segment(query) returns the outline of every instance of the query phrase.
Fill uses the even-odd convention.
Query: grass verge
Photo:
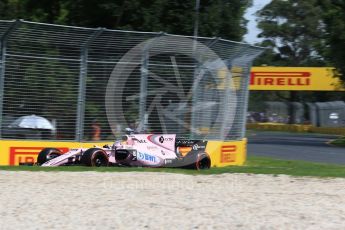
[[[281,160],[265,157],[250,156],[244,166],[236,166],[217,168],[212,168],[209,170],[200,171],[179,169],[159,168],[138,168],[116,167],[106,167],[96,168],[77,166],[51,167],[25,166],[0,166],[0,170],[17,171],[49,171],[53,172],[60,171],[85,171],[108,172],[158,172],[177,173],[197,175],[208,174],[237,173],[264,174],[271,174],[275,175],[282,174],[296,176],[330,177],[338,177],[345,178],[345,165],[325,164],[300,161]]]
[[[331,141],[330,144],[341,147],[345,147],[345,137],[341,137],[341,138]]]

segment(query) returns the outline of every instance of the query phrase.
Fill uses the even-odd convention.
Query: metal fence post
[[[81,52],[80,61],[81,59],[80,68],[79,78],[78,99],[77,115],[76,130],[76,139],[79,143],[83,140],[84,136],[84,128],[85,110],[86,80],[87,76],[87,72],[88,66],[87,67],[89,45],[104,31],[104,28],[99,28],[99,29],[95,31],[93,35],[85,42],[81,48]]]
[[[140,70],[141,74],[140,83],[140,87],[139,108],[139,126],[137,130],[142,131],[147,129],[146,125],[146,118],[147,88],[147,84],[149,72],[149,50],[151,49],[151,45],[155,42],[156,39],[164,34],[163,32],[160,32],[155,39],[150,42],[150,43],[146,44],[144,48],[142,57],[141,62],[142,65]]]
[[[243,72],[243,76],[244,80],[241,82],[243,83],[245,87],[242,89],[244,94],[244,104],[242,108],[242,118],[243,118],[242,122],[241,126],[242,124],[241,130],[240,137],[242,140],[245,136],[247,120],[247,113],[248,107],[249,93],[250,75],[251,66],[252,64],[252,60],[249,64],[248,62],[247,68],[248,68],[244,74]],[[250,49],[250,47],[247,47],[242,50],[244,50],[243,53],[246,49]]]
[[[143,52],[141,63],[142,65],[140,70],[141,74],[140,83],[140,89],[139,108],[139,128],[138,126],[139,131],[142,131],[147,129],[146,125],[146,108],[147,90],[148,70],[149,54],[149,50],[148,45],[146,45]]]
[[[194,86],[192,88],[193,92],[192,93],[192,109],[190,127],[191,132],[190,133],[190,137],[191,139],[195,139],[198,137],[196,137],[194,132],[196,129],[196,115],[194,110],[193,112],[193,109],[196,103],[196,97],[197,93],[196,86]],[[200,65],[198,60],[200,57],[196,56],[196,44],[194,48],[193,46],[193,50],[195,59],[194,61],[195,63],[193,75],[193,86],[194,84],[197,78],[197,76],[200,71]],[[220,38],[219,37],[215,37],[206,45],[209,49],[210,48],[217,43]]]
[[[1,49],[0,60],[0,138],[2,137],[3,109],[4,89],[5,76],[6,56],[6,51],[7,41],[10,34],[15,28],[17,28],[21,21],[20,20],[16,20],[9,26],[3,35],[0,39],[0,47],[1,45],[0,51]]]

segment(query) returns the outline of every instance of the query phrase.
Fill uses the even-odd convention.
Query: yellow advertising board
[[[96,146],[102,146],[106,144],[113,144],[109,142],[86,143],[72,142],[33,141],[27,140],[0,140],[0,165],[13,166],[19,165],[19,163],[35,163],[39,152],[44,148],[51,147],[58,148],[64,153],[68,151],[72,148],[90,148]],[[245,162],[246,156],[246,139],[238,141],[208,141],[206,148],[206,152],[210,155],[212,167],[220,167],[232,165],[241,165]]]
[[[332,67],[252,67],[250,77],[250,90],[275,90],[298,91],[341,91],[345,90],[342,85],[337,75],[336,69]]]
[[[224,69],[219,69],[217,73],[217,75],[219,82],[217,85],[217,89],[222,90],[228,89],[239,90],[241,89],[242,85],[241,86],[242,80],[242,76],[243,78],[245,73],[242,67],[237,66],[233,66],[230,70]],[[226,76],[230,73],[231,73],[232,79],[228,81]],[[209,88],[213,88],[213,85],[212,87]]]
[[[247,147],[247,139],[243,138],[245,139],[238,141],[208,141],[206,148],[206,152],[210,155],[211,159],[211,163],[212,167],[221,167],[233,165],[241,166],[245,163],[247,150],[246,145]]]
[[[62,142],[42,141],[20,140],[0,140],[0,165],[8,165],[12,166],[19,165],[19,163],[35,163],[37,158],[38,153],[44,148],[51,147],[58,148],[64,153],[68,151],[72,148],[89,148],[95,146],[102,146],[110,142],[98,143],[90,143],[68,142]]]

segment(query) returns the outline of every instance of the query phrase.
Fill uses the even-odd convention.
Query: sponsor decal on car
[[[186,146],[188,147],[181,146],[179,147],[177,147],[178,153],[182,156],[186,156],[192,149],[193,148]]]
[[[164,143],[166,141],[173,141],[174,139],[169,137],[168,139],[168,137],[160,136],[159,141],[160,143]]]
[[[192,145],[196,142],[199,142],[195,140],[184,140],[178,139],[180,140],[176,140],[176,144],[183,146],[184,145],[189,145],[187,146]]]
[[[147,140],[152,143],[158,147],[163,148],[170,151],[174,151],[175,147],[175,135],[157,135],[153,134],[147,136]]]
[[[152,162],[157,162],[156,157],[152,155],[145,153],[139,152],[138,155],[138,159],[141,160]]]
[[[147,146],[147,149],[150,150],[157,150],[159,148],[156,146]]]
[[[204,145],[200,145],[196,143],[197,144],[194,144],[192,148],[194,149],[192,150],[198,151],[196,150],[204,149],[207,147]]]
[[[144,139],[139,139],[133,138],[133,140],[139,142],[137,143],[142,143],[143,144],[148,142]]]

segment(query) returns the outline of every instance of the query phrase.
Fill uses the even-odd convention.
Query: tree
[[[3,19],[11,19],[16,18],[20,15],[23,15],[25,10],[23,6],[23,2],[26,0],[20,1],[22,0],[4,0],[0,1],[0,18]]]
[[[193,31],[195,12],[195,0],[186,1],[182,0],[155,0],[151,1],[137,0],[41,0],[4,0],[0,2],[0,19],[11,19],[20,18],[32,21],[90,27],[105,27],[111,29],[120,29],[146,31],[163,31],[168,33],[188,35],[193,35]],[[217,36],[232,40],[241,41],[242,37],[245,32],[245,22],[242,16],[247,6],[252,0],[202,0],[200,7],[200,15],[199,36]]]
[[[258,36],[265,38],[261,45],[271,47],[273,51],[273,53],[266,54],[273,59],[271,60],[282,62],[289,66],[317,66],[324,65],[324,60],[320,52],[320,47],[322,47],[324,43],[323,35],[325,31],[325,27],[321,17],[322,13],[322,9],[317,4],[317,0],[307,0],[303,1],[293,0],[288,1],[282,0],[274,0],[266,6],[258,13],[259,18],[259,28],[262,29],[262,33]]]
[[[124,0],[117,2],[106,0],[79,0],[77,1],[68,1],[67,7],[70,11],[69,20],[69,24],[94,27],[99,26],[116,29],[124,29],[146,31],[153,31],[157,32],[162,31],[169,33],[189,35],[193,35],[193,31],[195,12],[195,0],[186,1],[182,0],[155,0],[151,1],[135,0]],[[199,36],[217,36],[233,40],[240,41],[245,31],[245,24],[242,18],[244,11],[246,8],[249,0],[215,0],[217,1],[203,0],[200,6],[200,15]]]
[[[326,40],[327,50],[325,50],[325,56],[342,72],[342,78],[345,82],[345,51],[344,53],[345,47],[345,2],[337,0],[321,0],[320,4],[323,10],[323,16],[326,27],[327,32],[325,38]]]

